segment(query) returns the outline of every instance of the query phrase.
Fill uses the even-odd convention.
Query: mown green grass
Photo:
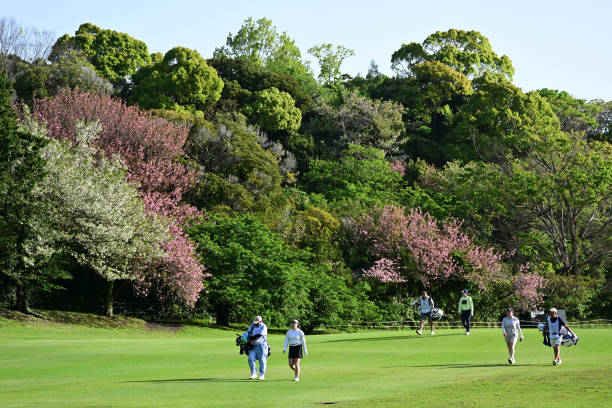
[[[140,328],[99,328],[70,325],[44,324],[36,327],[0,318],[0,407],[311,407],[326,402],[348,407],[397,407],[414,406],[437,407],[552,407],[610,407],[612,399],[612,329],[577,329],[581,339],[578,347],[562,348],[563,366],[552,367],[552,349],[542,346],[540,332],[525,329],[526,341],[517,346],[517,365],[507,365],[506,347],[499,329],[475,329],[468,338],[459,330],[439,330],[435,336],[418,336],[412,331],[364,332],[353,334],[314,335],[308,337],[309,356],[304,359],[301,382],[295,384],[285,356],[281,354],[283,335],[270,335],[272,353],[265,381],[247,380],[249,373],[245,356],[239,356],[234,343],[234,332],[190,326],[173,333],[169,331],[147,331]]]

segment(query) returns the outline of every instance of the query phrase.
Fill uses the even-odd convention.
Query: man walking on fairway
[[[253,323],[249,328],[247,332],[248,334],[248,340],[252,348],[249,352],[248,362],[251,373],[250,379],[254,379],[257,378],[257,369],[255,360],[259,360],[259,380],[264,380],[268,355],[267,334],[267,327],[263,322],[261,316],[256,316],[253,321]]]
[[[430,335],[434,335],[434,323],[432,317],[432,313],[434,306],[434,302],[432,298],[428,294],[426,290],[423,290],[419,298],[416,303],[420,308],[420,325],[419,330],[416,331],[418,335],[422,335],[422,331],[424,326],[424,322],[427,317],[430,323],[431,330]]]
[[[550,308],[549,311],[550,315],[551,316],[547,318],[547,322],[545,326],[543,331],[549,333],[550,337],[550,341],[553,345],[554,351],[554,356],[553,365],[559,365],[563,363],[560,357],[560,347],[563,337],[562,328],[565,328],[570,333],[577,339],[578,337],[565,323],[561,318],[557,316],[557,308]]]
[[[470,321],[474,311],[473,303],[472,298],[468,296],[468,292],[467,288],[462,290],[462,295],[459,301],[458,312],[461,316],[462,325],[464,326],[466,330],[465,334],[468,335],[470,334]]]

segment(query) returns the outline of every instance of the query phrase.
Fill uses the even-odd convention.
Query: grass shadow
[[[413,339],[432,338],[452,336],[461,336],[461,333],[448,333],[446,334],[437,334],[433,336],[429,335],[423,335],[421,336],[414,334],[399,336],[372,337],[362,338],[347,339],[331,340],[322,341],[319,343],[326,343],[347,342],[370,341],[375,341],[398,340],[408,340]]]
[[[409,365],[395,366],[383,367],[386,368],[395,368],[399,367],[412,368],[436,368],[440,369],[455,368],[480,368],[495,367],[510,366],[510,364],[506,363],[475,364],[463,363],[457,363],[453,364],[442,364],[420,365]],[[528,364],[513,364],[513,366],[548,366],[544,364],[526,363]]]

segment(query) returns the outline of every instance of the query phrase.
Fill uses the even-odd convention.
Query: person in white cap
[[[543,330],[544,333],[548,332],[550,337],[550,341],[553,345],[554,355],[553,365],[560,365],[562,361],[560,357],[560,346],[562,341],[563,335],[562,330],[563,326],[568,331],[573,334],[577,340],[578,337],[566,324],[561,318],[557,316],[557,308],[550,308],[549,311],[550,315],[547,319],[547,322],[544,327]]]
[[[502,321],[502,331],[508,348],[509,356],[508,361],[510,365],[515,363],[514,355],[515,351],[515,346],[520,332],[520,340],[521,342],[524,338],[520,325],[519,319],[514,316],[514,310],[511,308],[507,308],[507,315]]]
[[[298,382],[300,373],[300,361],[303,357],[303,352],[306,356],[308,354],[306,344],[305,335],[303,331],[299,329],[299,321],[296,319],[292,319],[291,324],[291,329],[287,331],[283,349],[283,353],[285,353],[289,345],[288,365],[295,372],[294,381]]]
[[[263,321],[261,316],[256,316],[247,331],[249,344],[252,346],[249,352],[248,362],[251,373],[250,379],[254,379],[257,378],[257,369],[255,361],[259,360],[259,380],[264,380],[268,355],[267,334],[267,328]]]

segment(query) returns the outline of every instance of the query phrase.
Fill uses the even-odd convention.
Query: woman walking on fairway
[[[473,315],[474,310],[472,298],[468,296],[468,292],[467,288],[462,290],[462,295],[459,301],[458,312],[461,316],[462,325],[464,326],[466,330],[465,334],[468,335],[470,334],[470,320]]]
[[[288,360],[289,366],[295,373],[294,381],[298,382],[300,373],[300,361],[303,357],[302,352],[302,347],[305,355],[308,354],[306,346],[305,334],[298,327],[300,322],[296,319],[292,319],[291,324],[291,329],[287,331],[283,349],[283,353],[287,351],[287,346],[289,346],[289,353]]]
[[[509,364],[514,364],[515,361],[514,356],[516,342],[520,332],[520,342],[524,339],[519,320],[513,314],[514,312],[512,308],[507,308],[507,315],[502,321],[502,331],[508,348],[509,356],[508,360]]]
[[[577,340],[578,338],[574,332],[569,328],[561,318],[557,316],[557,310],[558,309],[554,308],[549,309],[550,317],[547,318],[547,322],[544,328],[544,333],[548,332],[550,336],[550,341],[553,345],[554,352],[554,356],[553,365],[559,365],[563,362],[560,357],[560,346],[563,338],[562,331],[563,327],[574,336]]]

